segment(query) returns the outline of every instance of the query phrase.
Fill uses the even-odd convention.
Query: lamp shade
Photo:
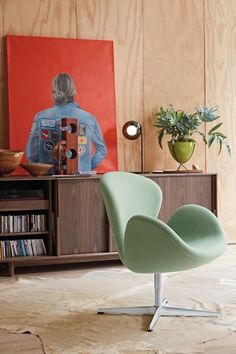
[[[135,140],[139,138],[140,136],[141,140],[141,155],[140,153],[141,161],[141,171],[143,174],[144,168],[144,160],[143,153],[144,155],[143,146],[143,138],[142,125],[136,121],[132,120],[130,120],[125,123],[122,128],[122,132],[125,137],[130,140]]]
[[[142,133],[142,128],[141,124],[136,121],[130,120],[125,123],[122,129],[123,134],[127,139],[134,140],[138,138]]]

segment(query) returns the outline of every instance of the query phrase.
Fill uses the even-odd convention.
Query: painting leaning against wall
[[[78,118],[78,150],[79,170],[96,170],[100,174],[111,170],[117,170],[117,146],[116,123],[113,45],[113,41],[38,37],[11,35],[6,35],[7,58],[8,97],[9,119],[9,149],[26,150],[26,156],[30,162],[41,162],[50,163],[52,158],[51,150],[60,138],[60,120],[65,117]],[[23,173],[20,169],[16,173]]]

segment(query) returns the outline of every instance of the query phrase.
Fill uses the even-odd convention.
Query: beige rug
[[[149,333],[145,331],[150,318],[138,316],[120,316],[96,315],[96,309],[100,306],[146,305],[153,304],[153,275],[141,275],[132,273],[121,266],[103,267],[90,269],[61,271],[20,276],[16,280],[0,278],[0,327],[11,331],[20,333],[28,331],[39,335],[43,342],[46,354],[164,354],[236,354],[236,246],[229,246],[225,254],[217,260],[206,266],[190,271],[165,275],[164,286],[164,292],[169,301],[170,306],[190,307],[200,309],[218,310],[221,314],[221,318],[161,318],[153,333]]]

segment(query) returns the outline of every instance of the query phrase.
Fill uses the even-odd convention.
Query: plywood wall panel
[[[222,130],[227,136],[232,149],[232,159],[230,159],[224,150],[219,157],[217,148],[207,150],[206,163],[208,171],[216,171],[218,174],[218,209],[219,217],[222,222],[228,238],[231,241],[236,241],[235,225],[236,221],[235,217],[236,213],[236,168],[235,164],[236,152],[236,73],[236,29],[235,25],[236,13],[236,0],[206,0],[206,5],[205,14],[206,18],[205,22],[206,26],[206,103],[213,105],[217,105],[223,122]]]
[[[117,0],[77,0],[77,37],[81,38],[113,40],[114,44],[115,77],[116,95],[116,105],[119,165],[119,170],[140,171],[140,140],[136,141],[131,141],[124,138],[122,134],[122,127],[125,122],[129,120],[136,120],[142,123],[143,117],[143,34],[142,11],[142,0],[127,0],[123,1]]]
[[[166,143],[163,151],[158,147],[155,128],[153,126],[153,112],[158,109],[163,105],[174,104],[176,108],[190,111],[194,110],[196,106],[204,104],[204,34],[203,1],[195,0],[188,1],[184,0],[144,0],[144,95],[145,135],[145,162],[146,170],[150,170],[176,168],[177,164],[173,160],[169,152]],[[205,167],[205,147],[202,142],[197,147],[188,167],[193,163],[198,164],[203,170]]]
[[[40,0],[1,0],[1,8],[3,20],[1,22],[2,26],[2,42],[4,42],[4,36],[7,34],[30,35],[37,36],[69,37],[76,37],[76,23],[75,19],[76,13],[76,5],[75,0],[66,1],[64,0],[52,0],[48,1]],[[4,58],[0,70],[4,70],[3,77],[3,81],[0,81],[0,90],[3,90],[4,94],[2,95],[3,103],[3,114],[0,118],[0,143],[2,146],[7,145],[6,129],[5,126],[7,123],[7,99],[6,95],[7,89],[5,67],[5,59],[6,55],[5,50],[5,45],[2,45],[4,49],[2,53]]]
[[[67,1],[63,0],[21,0],[4,0],[4,33],[26,35],[43,36],[66,37],[75,37],[76,33],[76,24],[75,17],[76,15],[75,0],[71,0]]]

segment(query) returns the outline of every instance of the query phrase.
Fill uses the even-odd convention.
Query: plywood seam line
[[[144,129],[145,123],[144,125],[145,119],[145,103],[144,80],[144,1],[146,0],[142,0],[142,57],[143,55],[142,62],[142,69],[143,73],[142,74],[143,78],[142,83],[142,95],[143,99],[142,110],[142,126],[140,143],[141,145],[141,153],[142,155],[140,161],[141,167],[141,171],[144,172],[146,171],[145,164],[145,138]]]
[[[4,0],[0,0],[0,5],[2,12],[1,10],[2,19],[1,17],[2,23],[2,27],[1,32],[2,30],[2,34],[4,37],[4,16],[3,12],[4,14],[3,8],[4,10]]]
[[[206,105],[206,13],[205,8],[206,4],[206,0],[203,0],[203,47],[204,45],[203,51],[203,55],[204,55],[203,59],[204,65],[203,69],[204,81],[204,105]],[[204,155],[205,153],[205,171],[207,171],[207,146],[205,146]],[[205,132],[205,136],[206,134],[206,123],[204,128]]]
[[[75,23],[76,21],[75,26],[75,32],[76,38],[79,38],[78,33],[78,3],[79,2],[75,1],[75,15],[76,19]]]

